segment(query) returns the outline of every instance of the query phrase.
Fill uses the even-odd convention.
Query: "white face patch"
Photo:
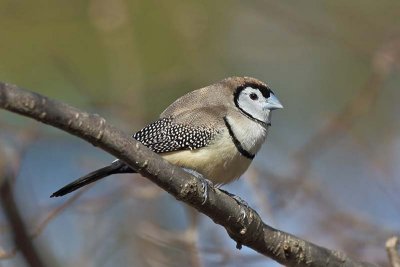
[[[269,123],[270,110],[268,107],[268,99],[263,95],[259,89],[250,87],[245,87],[239,94],[237,101],[237,106],[244,112],[251,117],[257,120],[265,123]]]

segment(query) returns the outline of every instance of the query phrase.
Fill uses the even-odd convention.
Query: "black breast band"
[[[256,155],[252,154],[243,148],[242,144],[240,142],[236,137],[233,131],[231,126],[228,121],[226,117],[224,117],[224,121],[226,126],[235,146],[240,153],[240,154],[249,159],[252,160],[255,156]]]

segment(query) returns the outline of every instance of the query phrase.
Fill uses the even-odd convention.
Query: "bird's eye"
[[[252,100],[258,100],[258,95],[256,93],[252,93],[249,95]]]

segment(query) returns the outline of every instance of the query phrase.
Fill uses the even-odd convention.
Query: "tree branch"
[[[56,127],[87,141],[120,159],[175,197],[200,211],[225,228],[232,239],[236,241],[239,248],[243,244],[269,257],[286,266],[302,266],[306,267],[323,266],[375,266],[375,265],[354,260],[342,253],[321,247],[292,235],[273,228],[265,224],[254,210],[239,205],[231,197],[217,189],[208,190],[208,200],[203,204],[203,189],[200,181],[180,168],[169,163],[132,138],[107,123],[103,118],[98,115],[86,113],[63,103],[52,100],[38,94],[21,89],[14,85],[0,83],[0,108],[5,109]],[[242,209],[247,209],[247,216],[243,218]]]

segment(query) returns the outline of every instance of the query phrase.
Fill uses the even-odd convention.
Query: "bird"
[[[142,129],[134,133],[132,137],[169,162],[183,168],[199,177],[203,177],[213,185],[220,186],[236,180],[246,171],[267,137],[268,130],[271,125],[271,111],[284,108],[275,94],[267,84],[255,78],[249,77],[229,77],[210,85],[190,92],[177,99],[160,114],[159,118]],[[137,172],[118,158],[109,165],[94,171],[68,184],[52,194],[51,197],[58,197],[63,196],[91,183],[113,174],[126,173],[133,173]]]

